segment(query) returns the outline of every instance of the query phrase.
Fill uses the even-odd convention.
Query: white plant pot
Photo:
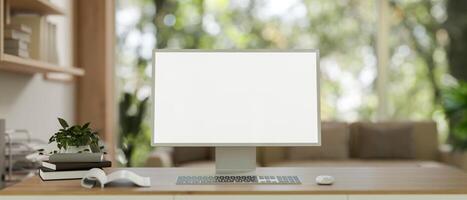
[[[86,146],[68,146],[66,150],[65,149],[63,153],[77,153],[81,151],[81,152],[86,153],[85,149],[86,150],[87,149],[91,150],[90,146],[88,145],[84,145]]]

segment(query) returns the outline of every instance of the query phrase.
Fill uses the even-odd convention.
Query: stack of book
[[[58,153],[50,156],[48,161],[43,161],[39,170],[39,175],[42,180],[58,180],[79,179],[83,178],[90,169],[95,168],[102,168],[111,167],[111,162],[103,159],[103,153]]]
[[[26,58],[30,58],[29,51],[29,43],[31,42],[31,38],[32,30],[30,27],[23,24],[10,24],[5,27],[4,38],[4,51],[5,53]]]

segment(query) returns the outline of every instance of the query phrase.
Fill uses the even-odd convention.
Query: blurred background
[[[464,118],[465,113],[453,113],[458,107],[467,105],[467,90],[463,82],[467,76],[467,1],[445,0],[386,0],[374,1],[340,0],[333,1],[321,0],[230,0],[116,0],[116,7],[116,72],[118,84],[119,114],[119,140],[118,160],[126,166],[143,166],[153,149],[150,145],[151,135],[148,118],[151,88],[150,81],[152,53],[154,49],[319,49],[321,70],[321,111],[323,120],[351,122],[360,121],[433,121],[437,123],[440,143],[450,142],[455,143],[460,147],[467,146],[467,122]],[[454,129],[461,133],[457,139]]]

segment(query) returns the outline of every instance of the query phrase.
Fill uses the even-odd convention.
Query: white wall
[[[46,140],[56,131],[59,126],[58,122],[56,118],[61,117],[74,123],[75,119],[75,89],[74,84],[60,82],[56,82],[44,80],[41,74],[33,75],[20,74],[0,71],[0,118],[6,118],[6,129],[26,129],[30,131],[34,138]]]

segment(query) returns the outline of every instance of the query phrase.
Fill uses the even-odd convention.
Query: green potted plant
[[[90,123],[87,123],[83,125],[79,125],[69,126],[67,122],[63,118],[58,118],[59,124],[60,122],[61,127],[58,132],[51,136],[49,140],[49,144],[55,142],[60,153],[74,153],[95,152],[99,152],[104,148],[99,146],[99,138],[98,134],[89,127]]]
[[[459,82],[457,85],[449,87],[443,91],[442,100],[442,105],[449,123],[449,128],[448,145],[441,149],[442,151],[442,160],[447,163],[457,166],[467,171],[467,152],[466,154],[467,146],[467,82]]]

